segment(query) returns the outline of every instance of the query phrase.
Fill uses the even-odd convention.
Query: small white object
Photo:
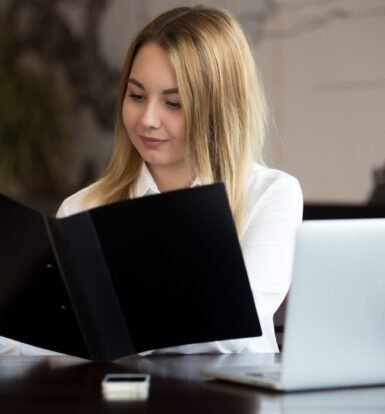
[[[150,375],[146,374],[118,373],[116,374],[107,374],[102,381],[102,392],[104,397],[109,400],[142,400],[147,399],[149,390]]]

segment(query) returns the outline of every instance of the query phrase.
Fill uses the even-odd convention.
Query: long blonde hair
[[[165,50],[175,70],[185,123],[190,166],[204,184],[216,182],[224,182],[235,222],[240,233],[246,202],[246,189],[248,172],[253,160],[262,163],[262,156],[265,131],[266,107],[262,87],[260,83],[252,54],[244,34],[237,20],[228,12],[222,9],[200,6],[175,8],[160,15],[144,27],[133,40],[127,52],[120,82],[113,154],[104,174],[92,187],[85,202],[97,199],[97,205],[104,204],[125,199],[133,195],[135,186],[143,161],[127,135],[122,118],[122,107],[133,62],[140,47],[149,42],[155,42]]]

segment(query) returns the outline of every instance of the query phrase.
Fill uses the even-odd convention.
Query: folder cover
[[[133,353],[179,345],[247,337],[261,336],[261,329],[224,185],[220,183],[127,200],[95,208],[63,218],[50,217],[0,194],[0,335],[43,348],[92,360],[113,360]]]

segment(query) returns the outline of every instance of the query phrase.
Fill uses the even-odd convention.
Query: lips
[[[141,136],[140,137],[140,138],[143,143],[147,148],[151,148],[152,149],[157,148],[165,144],[169,140],[165,140],[153,137]]]

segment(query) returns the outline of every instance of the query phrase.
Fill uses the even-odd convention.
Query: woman
[[[273,315],[285,296],[289,287],[295,232],[302,216],[302,193],[297,180],[285,173],[265,167],[262,160],[266,115],[265,100],[250,49],[238,22],[225,10],[198,6],[177,8],[164,13],[145,26],[132,42],[128,50],[121,77],[113,154],[105,173],[97,182],[66,199],[58,210],[58,216],[63,217],[83,210],[123,199],[221,181],[225,183],[231,208],[240,239],[245,262],[263,333],[262,337],[239,339],[176,347],[158,351],[187,353],[208,352],[278,352],[273,323]]]

